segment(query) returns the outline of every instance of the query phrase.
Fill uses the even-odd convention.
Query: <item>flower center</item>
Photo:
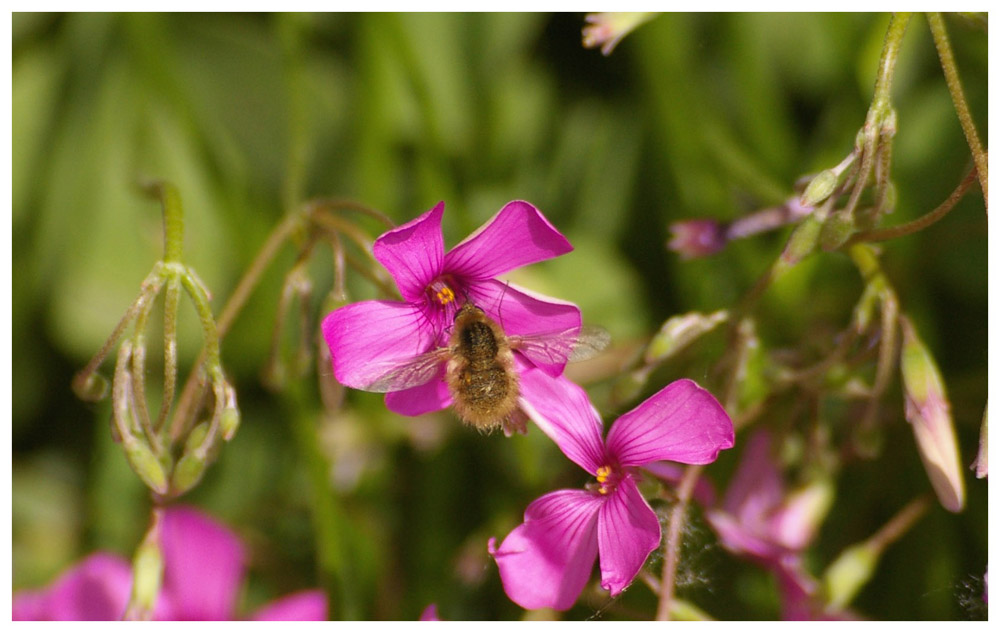
[[[611,465],[603,465],[596,470],[596,480],[597,484],[596,489],[599,494],[606,495],[614,491],[621,478],[620,474]]]
[[[439,277],[433,281],[427,286],[426,291],[427,296],[432,302],[436,302],[440,307],[445,307],[456,301],[456,296],[454,291],[449,284],[450,279],[443,277]]]

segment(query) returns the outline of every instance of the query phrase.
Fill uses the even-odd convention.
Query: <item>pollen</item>
[[[427,295],[431,300],[436,302],[439,306],[446,306],[456,301],[455,293],[448,282],[447,276],[436,279],[428,285],[425,291]]]
[[[447,305],[455,300],[455,295],[449,286],[445,286],[436,292],[436,296],[438,300],[441,305]]]
[[[612,468],[609,466],[600,466],[596,472],[596,479],[599,485],[598,490],[600,494],[605,495],[609,493],[610,489],[608,481],[610,476],[612,473]]]

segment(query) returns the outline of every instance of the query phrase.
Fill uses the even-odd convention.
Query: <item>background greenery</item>
[[[86,405],[72,396],[69,379],[103,343],[162,250],[159,208],[134,189],[137,177],[161,177],[178,185],[186,207],[185,256],[213,292],[218,310],[271,229],[294,205],[315,196],[351,197],[404,223],[444,199],[446,244],[453,245],[513,198],[537,205],[575,244],[575,253],[521,273],[518,282],[579,303],[587,320],[609,328],[619,350],[643,338],[674,313],[732,306],[778,254],[787,232],[746,240],[711,258],[684,263],[665,249],[669,222],[690,217],[729,219],[788,198],[798,177],[835,164],[850,150],[867,111],[887,15],[664,15],[637,30],[609,58],[579,45],[583,14],[13,15],[13,588],[39,586],[89,551],[106,548],[130,557],[147,523],[148,497],[109,435],[110,404]],[[432,601],[445,619],[515,618],[523,613],[505,597],[484,543],[511,530],[529,501],[555,487],[581,485],[586,479],[538,432],[510,440],[463,429],[449,412],[410,420],[389,415],[375,394],[351,393],[340,417],[322,415],[313,373],[294,389],[276,395],[260,386],[281,283],[294,255],[286,248],[223,343],[223,363],[238,387],[244,425],[199,486],[184,498],[234,527],[253,550],[245,610],[287,591],[323,584],[332,591],[335,617],[413,619]],[[886,244],[883,265],[947,380],[964,465],[974,458],[986,392],[986,218],[976,189],[946,219],[923,233]],[[961,619],[982,616],[975,607],[987,561],[987,482],[969,478],[966,512],[953,516],[936,505],[887,555],[853,607],[872,618]],[[924,18],[916,17],[906,34],[892,91],[900,122],[894,151],[898,203],[891,224],[917,217],[944,201],[971,164]],[[906,502],[930,489],[901,407],[884,406],[885,452],[874,461],[852,464],[838,479],[837,499],[809,560],[817,574],[846,546],[869,536]],[[801,346],[844,326],[862,285],[843,254],[812,257],[769,292],[758,313],[760,337],[768,349]],[[777,591],[766,573],[721,551],[703,523],[693,522],[683,594],[718,619],[777,618]],[[974,119],[987,138],[986,30],[949,16],[947,22]],[[614,603],[590,593],[567,617],[645,617],[655,598],[639,583]],[[201,345],[192,311],[182,325],[181,357],[188,367]],[[709,473],[721,489],[737,458],[742,437]],[[347,553],[335,573],[318,556],[325,538]],[[717,356],[690,357],[683,372],[702,381]],[[328,253],[313,266],[320,297],[330,286]],[[352,300],[373,294],[360,278],[351,278]],[[888,402],[900,403],[897,380]]]

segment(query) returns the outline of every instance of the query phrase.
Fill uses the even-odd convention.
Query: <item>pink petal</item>
[[[601,437],[602,425],[600,418],[583,389],[563,377],[554,378],[537,369],[529,369],[520,374],[520,406],[542,431],[551,438],[568,458],[591,474],[596,474],[597,469],[606,464],[604,445]]]
[[[784,487],[779,473],[771,455],[771,443],[769,434],[762,430],[754,433],[749,439],[740,459],[739,465],[726,492],[723,502],[723,509],[746,525],[763,526],[772,512],[781,504],[784,493]]]
[[[488,279],[525,265],[545,260],[570,252],[573,245],[530,203],[517,200],[507,204],[489,221],[444,256],[444,269],[467,279]]]
[[[44,591],[21,590],[14,593],[12,600],[12,621],[42,621],[48,619],[48,593]]]
[[[99,552],[89,556],[77,565],[66,572],[46,590],[35,592],[20,592],[14,595],[12,614],[13,620],[102,621],[121,620],[131,592],[131,569],[129,563],[116,555]]]
[[[625,475],[600,510],[598,524],[598,537],[602,580],[601,586],[615,596],[628,586],[639,572],[649,554],[659,546],[661,533],[659,521],[655,513],[642,496],[631,476]]]
[[[760,524],[745,524],[739,518],[725,512],[717,510],[710,510],[706,512],[706,518],[718,536],[723,547],[736,554],[744,554],[763,562],[775,561],[787,554],[788,550],[775,542],[767,532],[760,531]]]
[[[253,619],[260,621],[321,621],[327,619],[327,599],[325,593],[320,590],[308,590],[289,595],[271,602],[266,605],[254,614]]]
[[[596,532],[599,508],[605,500],[583,490],[560,490],[545,495],[534,501],[525,512],[525,521],[509,534],[499,548],[495,548],[495,539],[490,539],[489,550],[497,563],[504,589],[510,599],[526,609],[550,608],[564,610],[572,606],[589,578],[597,552]]]
[[[621,416],[613,425],[607,437],[608,452],[623,466],[641,466],[660,459],[693,464],[705,464],[715,460],[719,451],[734,446],[734,433],[732,423],[728,415],[711,393],[703,389],[688,378],[671,383],[632,410]]]
[[[452,404],[452,398],[446,383],[441,379],[435,379],[425,384],[405,390],[387,393],[385,397],[385,404],[388,409],[401,415],[415,416],[441,410]]]
[[[444,247],[441,229],[441,221],[444,209],[444,202],[439,202],[435,207],[417,218],[385,233],[376,240],[373,246],[373,255],[393,277],[402,295],[408,302],[422,304],[425,297],[424,293],[426,286],[441,273],[444,259]]]
[[[420,621],[440,621],[436,605],[432,603],[433,604],[428,605],[421,614],[419,618]]]
[[[323,334],[330,349],[334,373],[340,383],[356,389],[367,389],[391,372],[400,368],[406,362],[435,347],[439,332],[420,308],[403,302],[383,301],[364,301],[342,307],[327,315],[322,324]]]
[[[231,620],[234,616],[237,593],[243,577],[244,557],[243,548],[236,536],[228,529],[194,509],[185,507],[170,507],[165,510],[161,528],[161,545],[164,557],[164,573],[163,592],[169,596],[175,610],[174,618],[186,620]]]

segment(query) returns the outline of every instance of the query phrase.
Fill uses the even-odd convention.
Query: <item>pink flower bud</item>
[[[901,369],[905,399],[905,416],[912,425],[920,454],[933,487],[942,506],[952,512],[962,511],[965,499],[964,482],[959,463],[959,453],[948,400],[943,382],[932,356],[917,335],[910,321],[904,317],[900,319],[902,331]]]
[[[690,259],[707,256],[722,250],[727,244],[727,240],[725,225],[711,219],[698,219],[696,220],[683,220],[670,225],[672,236],[667,246],[671,250],[675,251],[684,259]]]

